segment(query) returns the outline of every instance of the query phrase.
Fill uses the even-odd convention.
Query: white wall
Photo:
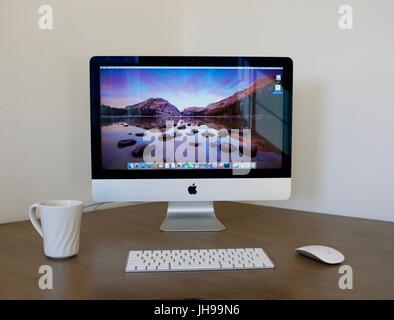
[[[187,0],[184,9],[184,53],[192,55],[232,55],[289,56],[294,59],[294,138],[293,195],[291,200],[283,202],[264,202],[269,205],[313,211],[394,221],[394,99],[393,94],[394,76],[394,0],[340,0],[203,0],[197,1]],[[342,32],[338,27],[338,8],[343,4],[352,4],[354,12],[354,30]]]
[[[26,219],[28,206],[34,202],[48,199],[67,198],[90,200],[90,170],[89,87],[88,60],[93,55],[180,55],[182,42],[181,17],[181,0],[156,1],[152,0],[137,1],[121,0],[112,1],[96,0],[59,0],[55,1],[27,0],[0,0],[0,110],[1,114],[0,135],[0,222]],[[43,4],[51,4],[54,11],[54,31],[43,31],[38,28],[38,7]]]
[[[394,104],[392,99],[394,40],[394,2],[390,0],[328,0],[156,0],[133,1],[75,0],[0,0],[0,109],[2,117],[0,129],[0,222],[25,219],[27,207],[34,202],[47,199],[64,198],[90,199],[89,95],[88,72],[88,58],[93,55],[183,55],[282,55],[294,57],[295,65],[294,166],[294,193],[290,201],[267,204],[292,208],[394,221],[393,197],[394,129]],[[344,3],[353,5],[355,18],[354,31],[340,31],[337,26],[339,5]],[[54,10],[55,28],[52,32],[38,30],[38,7],[45,3],[51,4]]]

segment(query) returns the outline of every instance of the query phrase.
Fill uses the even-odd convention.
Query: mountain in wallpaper
[[[274,79],[270,77],[267,78],[259,79],[253,85],[248,88],[238,92],[218,102],[212,103],[205,107],[189,107],[180,112],[178,108],[166,100],[161,98],[150,98],[142,102],[122,108],[113,108],[109,106],[102,105],[100,111],[102,116],[136,116],[159,117],[167,116],[171,117],[178,116],[236,116],[241,114],[241,108],[244,103],[248,103],[255,95],[263,93],[264,91],[271,92],[268,87],[268,85],[273,83]]]

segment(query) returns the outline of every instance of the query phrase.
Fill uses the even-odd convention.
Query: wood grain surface
[[[159,227],[165,215],[166,203],[153,203],[113,209],[84,214],[82,223],[80,253],[72,258],[61,260],[49,259],[43,255],[42,240],[29,222],[23,222],[0,225],[0,299],[241,299],[394,299],[394,223],[334,216],[230,202],[215,203],[216,214],[227,227],[226,231],[209,233],[199,232],[160,232]],[[129,250],[155,249],[231,248],[262,247],[277,267],[266,270],[145,273],[125,274],[124,269]],[[340,290],[338,284],[339,277],[338,267],[323,264],[297,255],[293,249],[308,244],[324,244],[340,250],[346,257],[345,263],[353,268],[353,290]],[[43,264],[52,266],[54,275],[53,290],[42,290],[38,288],[39,268]]]

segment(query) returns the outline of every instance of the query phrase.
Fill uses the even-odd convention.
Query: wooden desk
[[[21,299],[146,299],[224,298],[235,299],[241,298],[262,299],[356,299],[394,299],[394,224],[381,222],[310,213],[235,203],[219,203],[215,205],[217,215],[227,227],[226,231],[214,233],[169,233],[158,231],[167,207],[164,202],[126,207],[85,214],[82,223],[80,252],[78,256],[63,260],[53,260],[45,257],[42,250],[42,241],[29,222],[14,223],[0,226],[0,298]],[[270,270],[125,274],[124,269],[128,251],[142,249],[197,248],[220,248],[224,247],[263,247],[276,265],[276,269]],[[325,244],[336,248],[345,254],[347,264],[353,267],[354,290],[340,290],[338,286],[338,266],[328,266],[294,254],[294,248],[307,244]],[[38,267],[43,264],[52,265],[54,274],[54,289],[43,291],[38,288]]]

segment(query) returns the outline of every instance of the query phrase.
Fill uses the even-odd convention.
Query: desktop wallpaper
[[[185,168],[212,168],[211,163],[230,162],[223,168],[229,168],[236,162],[236,158],[244,153],[249,155],[254,168],[264,168],[273,169],[281,167],[281,155],[283,124],[283,101],[281,81],[283,69],[180,67],[101,67],[100,74],[102,162],[103,169],[123,170],[137,168],[132,164],[144,163],[143,154],[149,143],[146,138],[148,130],[155,129],[157,142],[174,143],[175,149],[182,143],[195,147],[195,155],[188,157],[188,161],[195,162],[196,166],[185,166]],[[174,162],[174,156],[164,153],[163,159],[154,168],[177,168],[174,164],[163,166],[168,162]],[[251,133],[250,139],[245,140],[244,129],[249,129]],[[231,129],[239,129],[239,135],[233,135]],[[175,162],[185,162],[178,158]],[[214,164],[213,168],[221,168]]]

